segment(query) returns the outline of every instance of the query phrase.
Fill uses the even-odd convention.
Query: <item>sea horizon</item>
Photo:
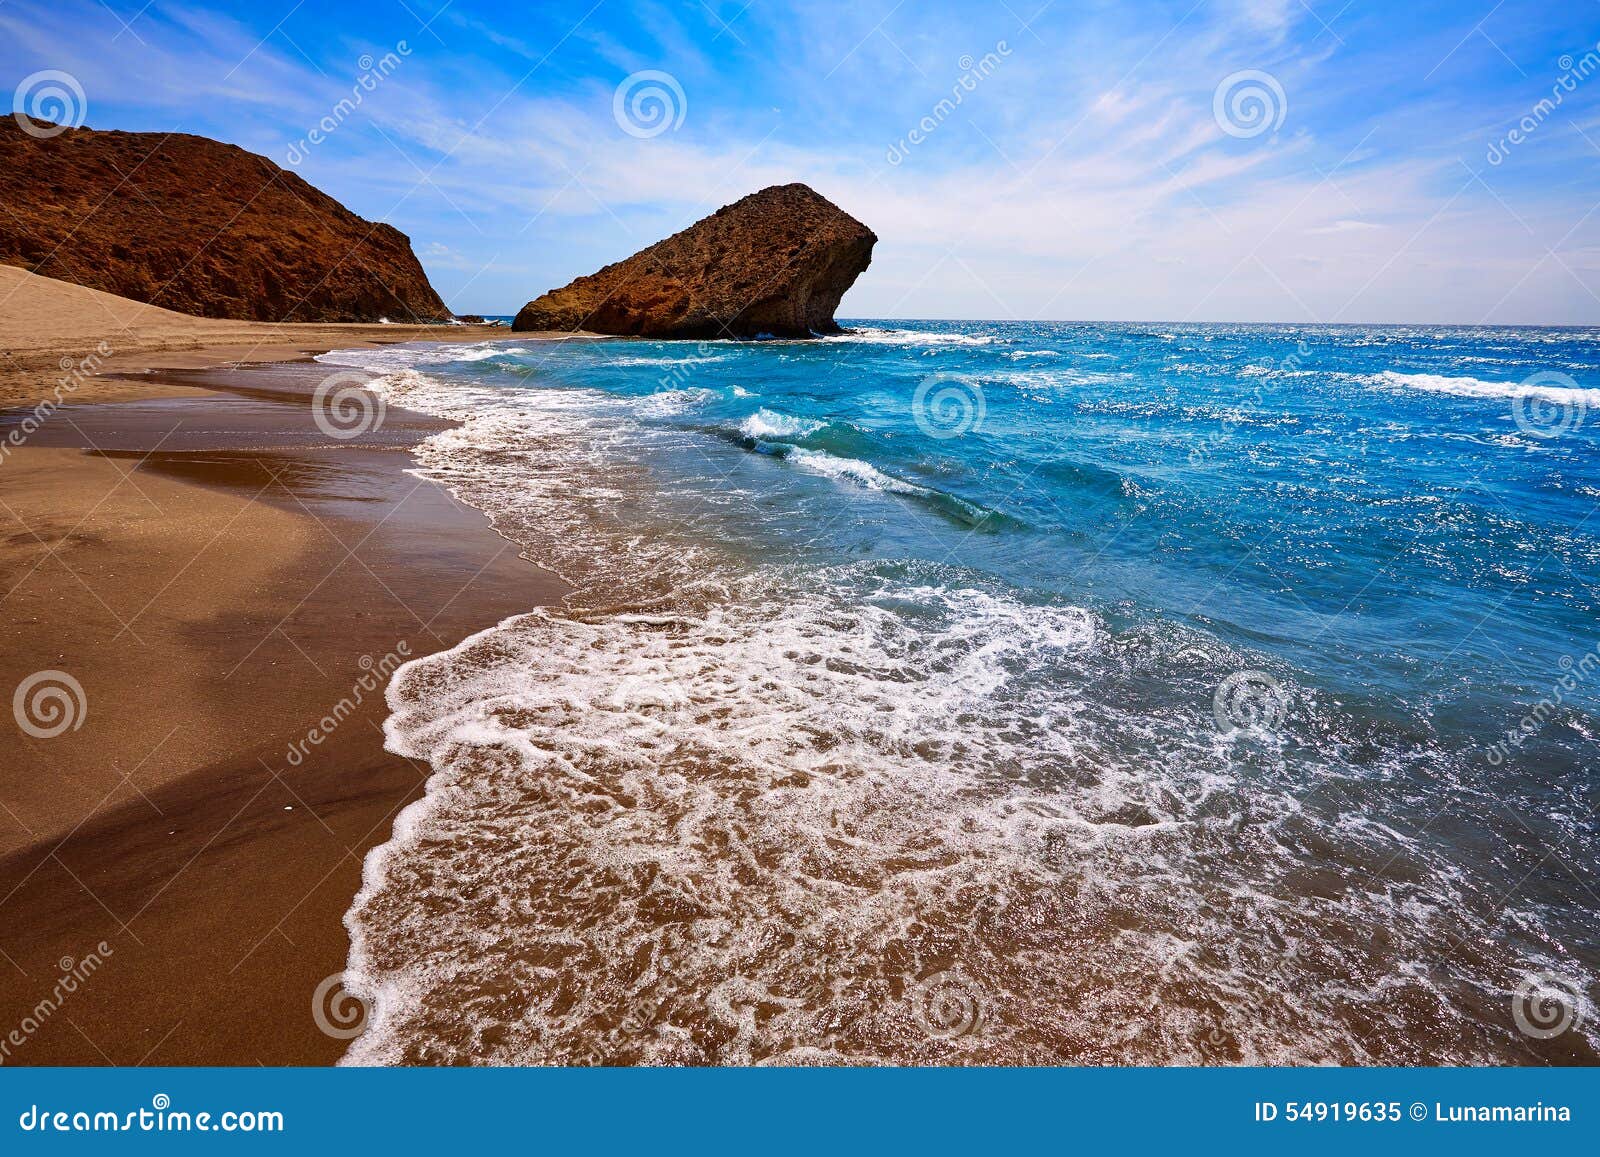
[[[843,316],[836,319],[840,326],[872,325],[893,322],[956,322],[997,325],[1014,324],[1073,325],[1211,325],[1342,328],[1527,329],[1580,330],[1600,329],[1600,324],[1512,322],[1435,322],[1399,321],[1367,322],[1359,321],[1337,322],[1307,321],[1239,320],[1182,321],[1167,319],[1141,319],[1137,318],[1105,319],[1084,318],[1016,319],[975,317]],[[513,321],[516,313],[486,313],[465,309],[462,316],[482,316],[488,321]],[[603,335],[616,338],[620,335]]]

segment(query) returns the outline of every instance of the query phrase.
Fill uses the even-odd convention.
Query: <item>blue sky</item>
[[[934,3],[887,0],[793,4],[775,0],[502,4],[471,0],[292,0],[176,4],[161,0],[0,0],[0,83],[11,86],[44,69],[68,72],[82,87],[90,127],[193,132],[233,142],[288,166],[359,213],[406,231],[440,293],[459,311],[509,313],[540,292],[622,257],[743,194],[772,183],[803,180],[876,229],[876,260],[843,303],[847,316],[1600,324],[1600,4],[1478,0],[1412,4],[1358,0]],[[665,126],[633,117],[627,95],[654,82],[671,105]],[[353,111],[334,113],[365,73],[371,85]],[[635,81],[616,112],[619,85],[646,70],[672,81]],[[310,130],[330,115],[336,127],[305,148]],[[369,76],[388,53],[395,63],[379,81]]]

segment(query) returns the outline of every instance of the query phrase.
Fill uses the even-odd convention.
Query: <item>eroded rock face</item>
[[[577,331],[670,338],[756,337],[763,334],[790,337],[839,332],[833,316],[843,295],[869,263],[876,235],[804,184],[788,184],[756,192],[631,257],[529,302],[517,315],[513,328],[519,331]]]
[[[367,222],[297,176],[242,148],[191,135],[69,129],[43,140],[28,134],[9,115],[0,120],[0,262],[176,311],[207,317],[270,321],[447,321],[450,312],[431,286],[405,235],[389,225]]]

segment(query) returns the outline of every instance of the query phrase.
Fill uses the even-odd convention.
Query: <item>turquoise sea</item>
[[[351,1061],[466,1060],[524,1063],[1592,1063],[1600,1059],[1600,831],[1600,333],[1570,329],[859,321],[838,337],[803,342],[501,341],[337,352],[322,361],[372,371],[385,402],[460,420],[419,449],[419,470],[489,514],[499,532],[574,585],[566,606],[535,609],[403,669],[390,689],[389,746],[434,768],[429,790],[370,859],[352,911],[351,987],[376,1003]]]

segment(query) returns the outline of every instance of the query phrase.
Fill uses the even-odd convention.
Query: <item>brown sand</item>
[[[479,340],[486,336],[510,336],[504,327],[359,324],[281,324],[198,318],[0,265],[0,407],[32,406],[63,382],[72,401],[97,401],[152,397],[158,392],[186,393],[190,390],[121,381],[106,377],[81,379],[71,371],[87,359],[89,372],[112,373],[148,368],[199,368],[251,362],[281,361],[331,349],[418,340]]]
[[[523,560],[474,513],[433,484],[407,475],[408,447],[439,423],[392,409],[381,429],[347,444],[326,439],[310,420],[306,397],[325,370],[307,363],[88,382],[73,398],[131,396],[155,400],[65,407],[0,462],[0,698],[42,669],[68,672],[84,690],[76,727],[50,739],[27,735],[9,714],[0,781],[0,1063],[330,1063],[346,1043],[321,1031],[311,1009],[319,981],[342,970],[348,943],[340,920],[360,882],[361,856],[388,836],[395,812],[418,793],[426,769],[382,751],[382,692],[368,692],[317,747],[303,740],[343,700],[348,706],[368,669],[439,649],[508,615],[560,597],[561,583]],[[146,355],[192,357],[199,365],[238,360],[234,351],[201,346],[202,332],[237,333],[243,324],[180,317],[109,297]],[[2,345],[52,365],[40,293],[0,307]],[[401,327],[272,327],[293,351],[353,343],[347,332]],[[56,982],[94,954],[104,963],[65,996]],[[49,386],[37,368],[15,373],[30,407]],[[78,348],[73,327],[58,317],[57,358]],[[87,291],[50,282],[44,293],[79,303]],[[306,756],[297,766],[288,755],[298,740]]]

